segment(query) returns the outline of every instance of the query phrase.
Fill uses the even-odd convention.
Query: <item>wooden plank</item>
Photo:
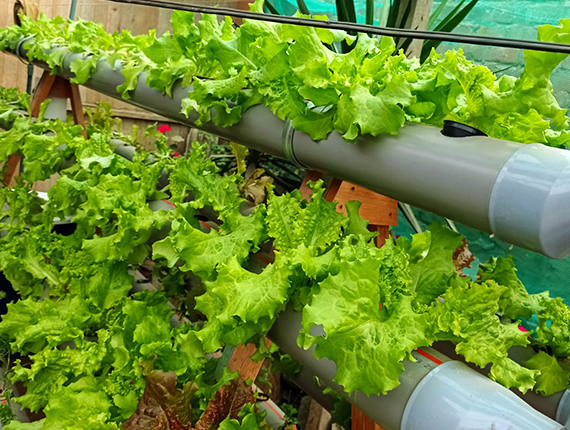
[[[370,221],[370,225],[385,226],[392,226],[397,225],[397,216],[398,210],[397,201],[379,194],[357,185],[334,178],[329,185],[325,196],[325,200],[338,202],[337,210],[342,213],[346,214],[346,202],[353,200],[362,202],[359,212],[360,216],[366,220]],[[313,171],[307,171],[300,189],[303,198],[308,199],[312,191],[308,188],[308,181],[318,181],[322,176],[321,172]]]
[[[384,430],[383,428],[368,417],[359,409],[352,403],[352,430]]]
[[[46,95],[46,98],[61,98],[70,99],[72,95],[69,81],[58,76],[52,76],[55,78],[52,85],[48,95]],[[38,91],[40,88],[38,86]]]
[[[170,24],[171,17],[173,11],[169,9],[162,9],[162,8],[158,10],[158,20],[157,24],[156,31],[157,36],[161,36],[167,31],[172,32],[172,28]]]
[[[334,198],[339,204],[337,208],[338,211],[346,214],[346,202],[354,200],[362,202],[359,212],[361,217],[369,221],[371,225],[397,225],[397,216],[398,210],[397,201],[379,194],[357,185],[347,182],[343,182]]]
[[[304,173],[306,174],[305,175],[302,184],[299,189],[301,193],[303,198],[307,200],[310,198],[311,192],[310,188],[308,186],[308,182],[314,182],[322,178],[322,173],[321,173],[317,171],[309,170]]]
[[[337,211],[346,213],[346,202],[352,200],[359,200],[363,203],[360,209],[360,215],[371,222],[370,229],[379,233],[375,241],[376,247],[382,247],[390,236],[389,230],[391,225],[396,225],[397,219],[397,202],[384,196],[380,195],[362,187],[336,179],[332,179],[325,197],[327,201],[338,201]],[[382,430],[384,429],[373,420],[367,416],[357,407],[353,403],[352,408],[352,430]],[[321,172],[311,171],[307,171],[300,190],[304,198],[310,197],[310,190],[308,186],[308,181],[316,181],[322,177]],[[317,417],[309,415],[309,420],[306,427],[311,430],[317,427]]]
[[[32,116],[37,117],[39,114],[41,103],[47,99],[54,84],[56,79],[56,75],[50,75],[48,71],[44,71],[40,79],[40,82],[34,93],[30,104],[31,112]]]
[[[6,55],[4,60],[3,71],[1,74],[0,84],[5,87],[15,87],[25,91],[27,79],[27,66],[15,56]],[[15,1],[8,1],[2,7],[4,19],[3,20],[5,26],[14,24],[14,11]],[[32,7],[28,8],[33,15]]]
[[[41,181],[36,181],[32,186],[32,190],[38,192],[45,192],[47,193],[50,189],[50,188],[56,184],[58,179],[60,175],[56,173],[49,178],[45,180]]]
[[[363,412],[352,403],[352,430],[385,430],[373,420],[364,414]],[[378,248],[382,247],[390,236],[389,227],[388,225],[372,225],[370,229],[376,231],[380,234],[375,239],[375,243]],[[363,205],[367,202],[364,200]]]
[[[408,27],[415,30],[426,30],[431,12],[433,0],[416,0],[414,11],[411,20]],[[406,53],[408,58],[415,57],[420,57],[421,52],[424,40],[416,39],[411,42]]]
[[[337,178],[332,178],[331,182],[327,188],[327,191],[324,197],[325,201],[331,202],[333,201],[337,201],[338,203],[338,193],[344,182]],[[338,212],[338,208],[337,206],[337,210]]]
[[[60,16],[64,18],[68,18],[69,16],[70,8],[71,4],[71,0],[64,1],[62,0],[50,0],[51,4],[51,13],[50,17]]]
[[[41,104],[48,96],[54,84],[56,77],[44,72],[41,79],[41,83],[38,87],[37,91],[32,98],[30,107],[31,109],[32,116],[37,117],[39,114]],[[19,172],[20,162],[21,160],[19,154],[11,154],[8,159],[8,165],[3,178],[3,184],[6,186],[12,186],[15,178]]]
[[[306,423],[302,430],[325,430],[330,422],[330,414],[317,402],[311,398],[310,402],[308,415]]]
[[[375,225],[370,229],[379,233],[377,237],[375,239],[375,245],[379,248],[380,248],[385,244],[386,240],[390,238],[390,227],[386,225]]]
[[[239,371],[240,378],[244,380],[250,379],[254,381],[259,373],[260,370],[263,365],[263,361],[257,362],[253,362],[250,357],[256,352],[256,347],[252,344],[246,344],[248,345],[236,347],[228,364],[230,371]],[[271,344],[271,341],[265,339],[268,348]]]
[[[86,140],[88,138],[86,130],[85,118],[84,113],[83,107],[81,101],[81,97],[79,93],[79,87],[66,81],[70,91],[70,95],[71,107],[74,123],[83,126],[82,134]]]
[[[3,54],[5,57],[4,68],[2,76],[2,85],[6,87],[16,87],[21,90],[25,90],[25,84],[23,81],[22,77],[26,75],[27,66],[22,63],[17,57],[7,54]]]
[[[3,178],[3,182],[4,186],[9,187],[14,185],[14,180],[18,173],[20,164],[20,155],[16,154],[9,155],[8,162],[8,166],[5,173]]]
[[[122,10],[119,4],[115,3],[111,3],[108,8],[106,16],[104,18],[102,23],[105,27],[106,31],[111,33],[121,31],[121,26],[120,28]]]
[[[71,100],[72,112],[75,123],[83,126],[82,135],[87,138],[85,122],[78,86],[70,83],[66,80],[57,76],[51,75],[45,71],[40,79],[40,83],[31,100],[31,110],[32,116],[37,117],[42,103],[49,97],[68,98]],[[11,186],[20,163],[20,159],[19,155],[15,154],[8,159],[8,168],[4,178],[4,183]],[[39,181],[33,184],[32,190],[47,192],[57,181],[59,175],[55,174],[45,181]]]

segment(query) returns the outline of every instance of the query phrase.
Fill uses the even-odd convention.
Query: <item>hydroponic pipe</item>
[[[447,430],[492,428],[498,430],[561,430],[565,428],[533,409],[509,391],[457,361],[452,361],[442,354],[430,348],[423,348],[412,353],[416,362],[405,361],[405,372],[400,376],[401,385],[387,395],[368,397],[356,392],[349,399],[388,430]],[[296,341],[301,325],[301,314],[289,309],[280,316],[268,336],[285,351],[301,362],[304,368],[316,375],[327,385],[331,386],[342,394],[343,388],[332,382],[336,369],[334,363],[328,360],[317,360],[310,350],[306,351],[298,347]],[[172,206],[163,200],[149,203],[152,210],[172,210]],[[477,427],[468,427],[475,422]]]
[[[292,160],[304,167],[314,169],[365,187],[382,194],[495,235],[505,241],[553,258],[564,258],[570,254],[570,152],[547,147],[539,144],[525,145],[479,136],[464,138],[452,138],[443,136],[438,128],[420,125],[405,125],[397,135],[365,136],[360,138],[357,145],[347,144],[338,133],[332,132],[326,140],[314,143],[306,133],[295,131],[266,107],[259,105],[247,111],[237,125],[225,128],[208,123],[201,125],[201,129],[261,151]],[[145,85],[145,75],[141,74],[128,102],[181,122],[192,125],[197,118],[195,111],[187,118],[180,113],[181,100],[186,97],[191,88],[182,88],[179,82],[173,87],[172,99]],[[103,59],[85,86],[119,99],[115,88],[125,80],[119,70],[112,69]],[[68,52],[65,56],[61,76],[71,78],[70,63],[81,55]],[[16,53],[25,59],[24,43],[20,43]]]
[[[366,396],[357,392],[348,399],[387,429],[412,430],[419,428],[427,430],[443,430],[470,429],[462,426],[475,416],[483,414],[485,418],[477,418],[478,429],[489,428],[515,430],[560,429],[564,428],[519,399],[514,393],[497,384],[458,361],[453,361],[445,355],[431,348],[422,348],[412,353],[417,362],[405,362],[405,371],[400,377],[401,385],[386,396]],[[311,350],[305,351],[297,346],[297,334],[301,328],[301,314],[287,309],[279,318],[269,334],[270,338],[285,351],[300,361],[303,370],[293,381],[324,406],[331,409],[330,397],[323,394],[313,381],[314,374],[325,384],[344,394],[342,388],[331,381],[336,373],[336,365],[330,360],[317,360]],[[570,402],[563,402],[558,398],[558,422],[570,412]],[[259,259],[251,258],[248,267],[255,272],[262,270],[266,263]],[[162,201],[151,202],[152,210],[172,210],[172,206]],[[451,413],[452,407],[446,404],[459,393],[467,400],[463,403],[455,401],[455,412]],[[428,407],[430,418],[425,418]],[[546,410],[552,404],[545,403]],[[436,405],[430,404],[433,400],[437,401]]]
[[[417,362],[404,361],[405,372],[399,377],[401,385],[385,395],[366,396],[358,391],[348,398],[341,387],[332,381],[336,371],[336,364],[325,358],[317,360],[311,349],[305,350],[297,346],[297,334],[301,328],[301,314],[288,309],[278,317],[268,337],[315,375],[324,383],[346,397],[367,415],[387,430],[480,430],[484,429],[505,430],[563,430],[564,426],[536,411],[512,392],[473,370],[461,362],[451,360],[432,348],[422,348],[412,353]]]
[[[527,403],[534,408],[550,418],[554,419],[560,423],[565,424],[570,416],[570,389],[547,396],[542,396],[533,391],[527,391],[524,395],[518,390],[513,390],[513,392],[523,399]],[[467,363],[464,357],[455,352],[456,345],[449,341],[438,341],[431,346],[438,351],[451,359],[464,362],[472,369],[484,375],[488,374],[488,369],[483,369],[471,363]],[[536,353],[533,348],[525,348],[518,346],[514,346],[508,351],[509,358],[513,359],[516,363],[522,364],[533,357]]]

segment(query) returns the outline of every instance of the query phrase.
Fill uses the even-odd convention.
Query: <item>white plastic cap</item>
[[[570,152],[545,146],[541,144],[531,144],[523,147],[511,156],[500,172],[492,191],[489,204],[489,220],[492,231],[499,239],[524,247],[552,258],[564,258],[570,256]]]
[[[439,430],[443,429],[474,430],[564,430],[563,426],[535,410],[512,392],[458,361],[450,361],[442,364],[428,374],[415,389],[406,406],[400,430]]]
[[[557,410],[556,416],[556,420],[560,423],[565,424],[565,429],[570,429],[570,389],[566,389],[560,401]]]

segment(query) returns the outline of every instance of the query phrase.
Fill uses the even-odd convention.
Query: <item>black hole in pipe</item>
[[[443,129],[442,129],[441,133],[446,136],[455,138],[475,136],[487,136],[485,133],[475,128],[455,121],[445,120]]]

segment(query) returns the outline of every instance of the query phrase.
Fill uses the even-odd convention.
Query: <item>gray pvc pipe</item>
[[[421,352],[416,351],[412,353],[416,361],[404,361],[405,372],[399,377],[401,385],[386,395],[366,396],[357,391],[348,397],[341,386],[332,381],[336,372],[336,365],[328,359],[317,360],[311,349],[305,350],[297,346],[297,334],[301,327],[301,315],[288,308],[279,318],[268,335],[273,341],[299,361],[304,369],[304,377],[298,378],[297,382],[308,392],[315,392],[324,404],[328,402],[314,386],[311,378],[306,376],[311,373],[319,377],[324,384],[330,386],[359,407],[364,413],[389,430],[415,430],[420,422],[425,430],[455,430],[459,428],[457,423],[463,423],[466,417],[478,417],[498,429],[511,430],[560,430],[563,428],[547,417],[535,411],[506,389],[481,376],[462,363],[452,361],[444,355],[431,348],[422,348]],[[152,210],[172,210],[172,206],[164,201],[149,202]],[[458,396],[469,399],[462,402],[451,401]],[[123,142],[116,141],[114,146],[121,147],[125,146]],[[469,391],[471,384],[477,384],[478,389]],[[486,396],[492,396],[496,402],[488,402]],[[158,235],[167,233],[168,225]],[[457,381],[466,381],[464,385]],[[462,393],[456,392],[461,387]]]
[[[67,98],[51,97],[48,105],[44,114],[44,119],[49,119],[53,120],[58,119],[65,123],[67,118]]]
[[[512,391],[518,396],[535,409],[550,418],[563,424],[565,423],[557,418],[559,411],[563,408],[568,408],[570,411],[570,396],[564,397],[565,391],[548,396],[542,396],[532,391],[522,394],[519,390],[513,389]],[[465,358],[455,352],[455,344],[449,341],[441,341],[433,344],[432,347],[441,353],[453,360],[461,361],[474,370],[484,375],[489,373],[488,367],[483,369],[471,363],[465,362]],[[533,357],[537,353],[531,348],[525,348],[516,346],[509,349],[509,357],[518,363],[522,363]]]
[[[520,148],[519,144],[479,136],[459,139],[444,137],[438,128],[420,125],[407,125],[401,129],[397,135],[384,135],[379,138],[364,136],[360,138],[357,145],[347,144],[337,132],[331,133],[326,141],[314,142],[304,133],[295,132],[293,143],[295,157],[303,165],[332,175],[342,169],[345,179],[386,195],[488,232],[491,230],[487,215],[490,196],[499,171],[509,158]]]
[[[401,385],[391,391],[386,395],[377,395],[367,396],[357,391],[348,397],[341,386],[332,381],[336,372],[336,366],[334,362],[325,358],[317,360],[311,349],[305,350],[296,345],[298,334],[301,329],[301,314],[293,311],[289,308],[279,316],[268,335],[269,339],[276,343],[280,348],[300,362],[302,366],[318,377],[323,384],[331,387],[340,394],[356,405],[368,416],[387,430],[399,430],[407,403],[417,385],[430,371],[436,368],[437,364],[417,353],[413,353],[417,361],[413,362],[405,360],[404,365],[405,371],[400,378]],[[441,362],[450,361],[444,355],[430,348],[421,348]],[[314,391],[311,380],[306,379],[298,381],[303,389]]]
[[[356,145],[347,144],[338,133],[332,132],[325,141],[313,142],[307,134],[293,130],[264,106],[258,105],[244,113],[240,122],[232,127],[218,127],[210,123],[201,125],[201,129],[261,151],[294,161],[305,167],[321,171],[341,179],[346,180],[393,198],[495,235],[508,242],[554,258],[563,258],[570,255],[570,152],[537,145],[529,146],[485,137],[451,138],[443,136],[437,128],[420,125],[405,125],[397,135],[362,136]],[[182,88],[180,83],[174,84],[172,99],[145,85],[145,74],[140,74],[136,89],[130,95],[129,103],[193,126],[197,117],[194,111],[188,119],[180,112],[181,102],[193,88]],[[119,70],[114,70],[102,59],[86,86],[114,98],[121,98],[115,88],[125,80]],[[72,76],[69,66],[73,60],[83,55],[68,52],[64,59],[64,67],[60,75],[67,78]],[[17,54],[24,59],[26,51],[20,43]]]
[[[405,372],[399,377],[400,385],[385,395],[366,396],[358,391],[348,397],[341,386],[333,382],[337,367],[333,362],[325,358],[317,360],[311,349],[305,350],[297,346],[297,334],[301,328],[301,314],[294,311],[289,307],[278,319],[267,336],[289,354],[299,361],[302,366],[315,375],[326,385],[330,386],[353,403],[367,415],[387,430],[476,430],[485,429],[508,430],[563,430],[563,426],[532,408],[512,392],[483,376],[460,361],[454,361],[432,348],[423,348],[412,353],[416,361],[404,361]],[[312,389],[312,382],[306,378],[300,381],[301,388]]]

